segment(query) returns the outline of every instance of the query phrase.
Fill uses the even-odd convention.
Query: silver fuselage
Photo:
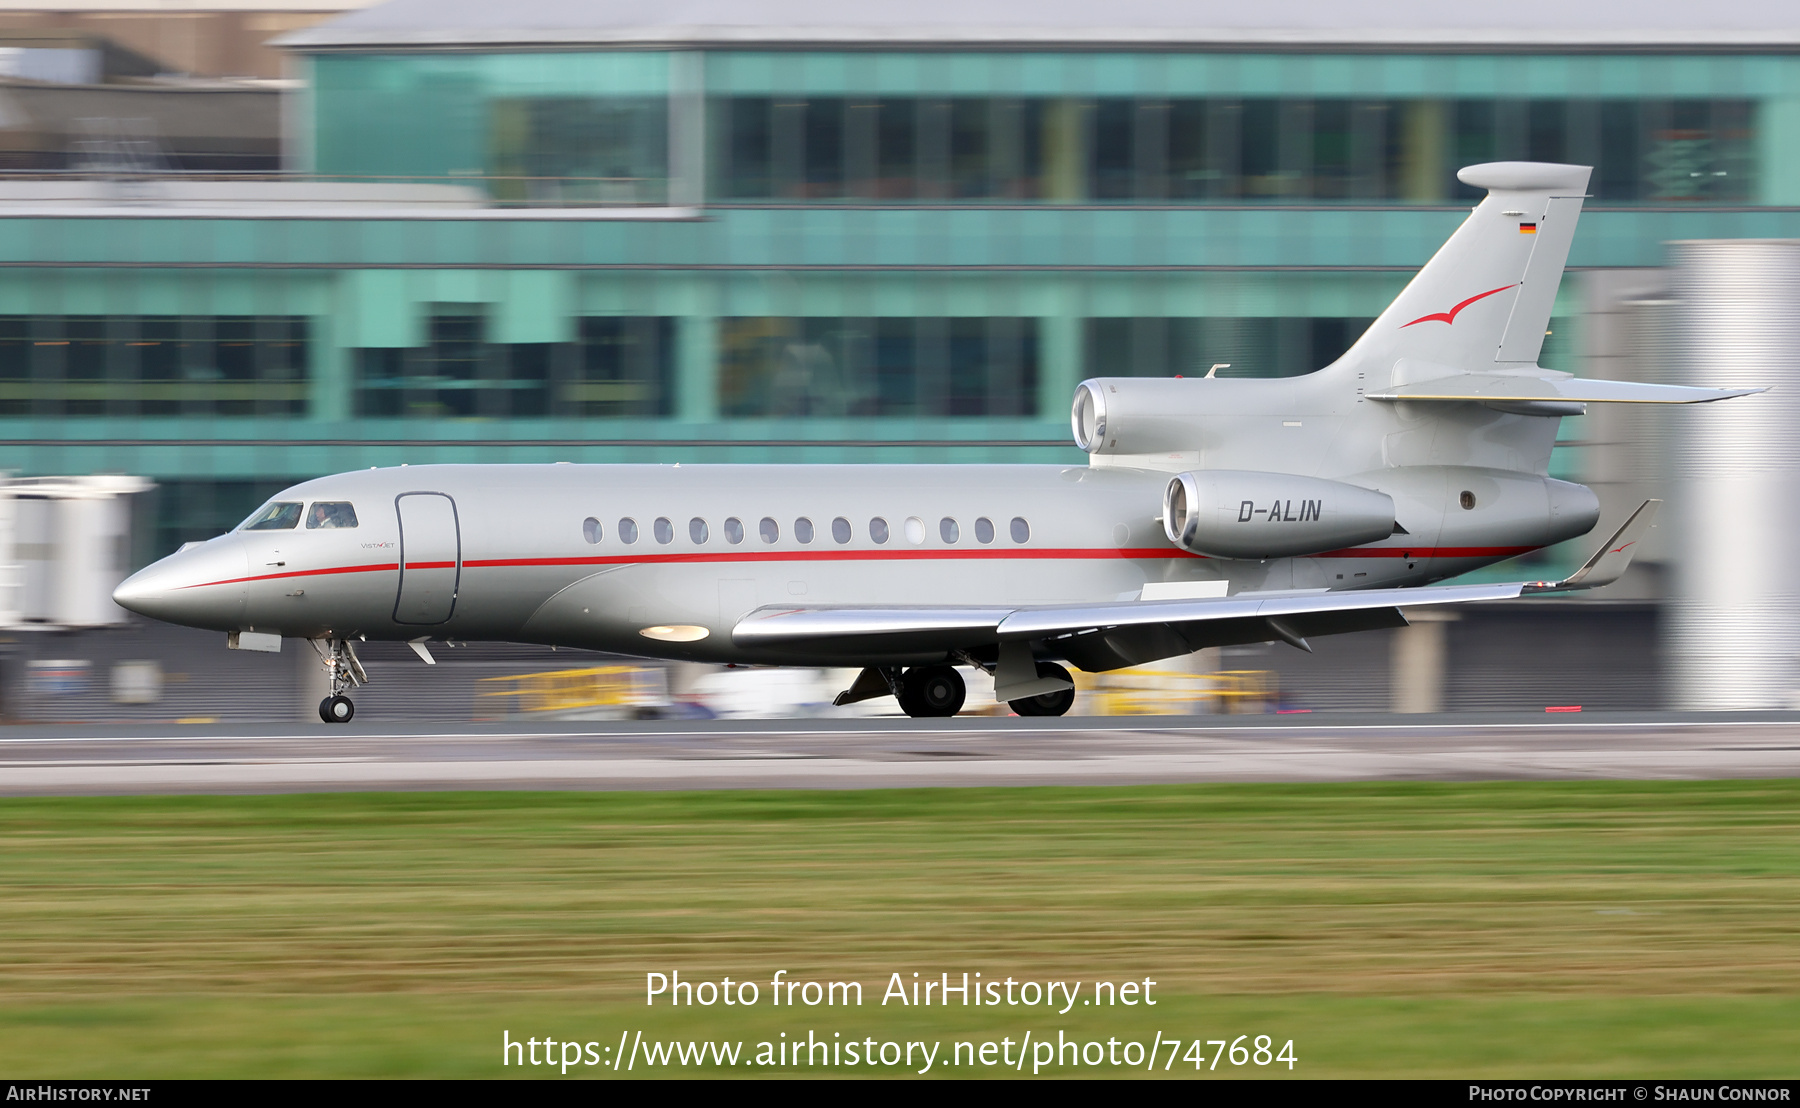
[[[1135,599],[1147,582],[1227,581],[1231,592],[1413,585],[1442,579],[1566,536],[1544,529],[1542,477],[1454,467],[1417,467],[1410,477],[1433,491],[1472,480],[1515,484],[1528,509],[1515,521],[1498,511],[1445,515],[1441,496],[1412,498],[1406,536],[1326,555],[1261,562],[1204,558],[1172,547],[1158,518],[1168,473],[1152,469],[1048,465],[420,465],[344,473],[297,484],[276,501],[353,503],[359,520],[353,529],[237,530],[162,559],[120,587],[119,601],[143,614],[190,626],[311,638],[494,640],[536,643],[705,662],[859,665],[918,662],[921,655],[769,654],[733,645],[731,629],[748,612],[771,605],[1026,605]],[[599,542],[587,542],[584,520],[599,522]],[[624,541],[620,520],[635,521],[636,541]],[[874,519],[886,521],[887,541],[874,541]],[[726,538],[732,518],[743,526],[741,542]],[[764,518],[775,523],[775,541],[764,541]],[[403,510],[424,521],[403,528]]]

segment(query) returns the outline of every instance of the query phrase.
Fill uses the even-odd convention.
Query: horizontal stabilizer
[[[1528,593],[1598,588],[1613,583],[1625,572],[1637,551],[1639,542],[1652,526],[1661,500],[1648,500],[1641,505],[1618,531],[1576,572],[1561,582],[1529,584],[1524,591]]]
[[[1366,395],[1370,400],[1397,401],[1504,403],[1536,402],[1685,404],[1715,401],[1767,391],[1765,387],[1724,389],[1559,377],[1543,377],[1507,374],[1460,374],[1438,379],[1391,387]]]

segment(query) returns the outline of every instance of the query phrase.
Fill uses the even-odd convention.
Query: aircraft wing
[[[1248,593],[1222,597],[1007,606],[764,607],[748,614],[732,630],[735,646],[766,649],[770,654],[831,652],[849,659],[880,656],[928,655],[987,650],[998,644],[1038,642],[1085,670],[1102,671],[1182,654],[1210,646],[1281,640],[1308,651],[1307,636],[1406,626],[1403,608],[1512,599],[1527,594],[1598,587],[1617,579],[1637,549],[1637,540],[1650,526],[1658,501],[1646,502],[1578,572],[1566,580],[1329,591],[1324,590]]]
[[[1583,590],[1601,587],[1615,581],[1625,572],[1637,550],[1638,543],[1651,527],[1661,504],[1661,500],[1648,500],[1642,504],[1613,536],[1573,574],[1560,583],[1529,583],[1524,591],[1528,593],[1550,591]]]
[[[781,647],[835,645],[851,650],[963,649],[1008,640],[1052,639],[1114,629],[1249,621],[1258,624],[1256,642],[1284,636],[1268,633],[1267,620],[1295,620],[1298,627],[1318,622],[1304,618],[1413,606],[1515,598],[1528,586],[1524,583],[1359,590],[1247,593],[1229,597],[1006,607],[765,607],[749,614],[735,626],[731,636],[735,645]]]
[[[1715,401],[1768,391],[1763,387],[1725,389],[1574,378],[1541,378],[1533,376],[1498,374],[1462,374],[1398,386],[1367,394],[1368,399],[1379,401],[1604,403],[1636,403],[1681,404]]]

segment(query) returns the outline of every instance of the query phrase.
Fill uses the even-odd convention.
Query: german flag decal
[[[1522,234],[1537,234],[1537,224],[1534,222],[1520,222],[1518,231]]]

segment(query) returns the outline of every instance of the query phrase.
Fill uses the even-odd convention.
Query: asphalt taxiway
[[[456,789],[587,789],[847,788],[1269,781],[1552,779],[1686,779],[1800,776],[1800,713],[1392,716],[1356,715],[1066,718],[1057,720],[975,717],[933,721],[895,719],[431,725],[267,725],[19,726],[0,728],[0,795],[167,794]]]

